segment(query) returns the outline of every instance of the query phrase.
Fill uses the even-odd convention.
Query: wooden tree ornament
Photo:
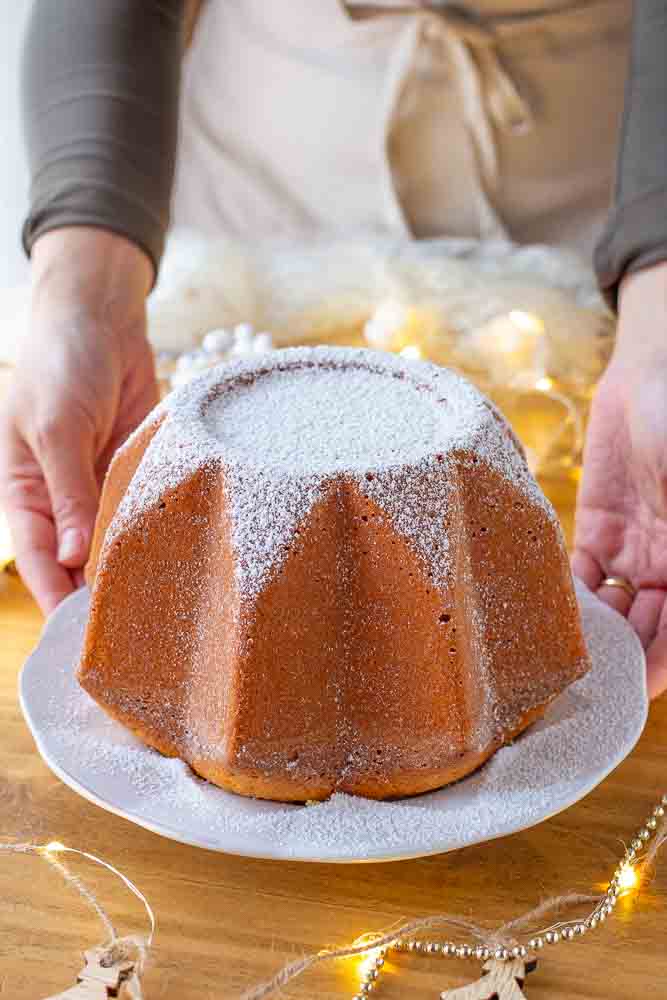
[[[85,966],[79,974],[76,985],[66,991],[45,999],[48,1000],[107,1000],[112,997],[121,1000],[140,1000],[141,996],[139,982],[134,969],[134,963],[127,959],[121,959],[110,965],[103,962],[103,958],[108,954],[108,949],[98,948],[84,952]]]
[[[526,975],[535,969],[537,963],[533,961],[528,963],[518,959],[513,961],[505,962],[490,960],[484,965],[482,977],[469,985],[441,992],[441,1000],[526,1000],[523,990],[523,985]]]

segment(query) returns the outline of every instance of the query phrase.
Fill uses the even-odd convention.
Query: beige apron
[[[305,237],[323,233],[434,236],[476,236],[563,245],[589,253],[603,223],[610,197],[629,43],[632,0],[563,3],[534,0],[530,10],[512,0],[479,0],[472,15],[459,5],[395,2],[348,4],[334,0],[208,0],[203,5],[184,71],[180,149],[174,200],[174,222],[240,238]]]

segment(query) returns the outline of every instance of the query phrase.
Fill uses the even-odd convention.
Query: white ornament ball
[[[206,334],[202,342],[203,350],[211,354],[221,354],[229,350],[233,342],[233,336],[231,332],[222,328],[213,330]]]
[[[209,360],[205,352],[200,350],[194,350],[181,355],[176,362],[176,369],[183,372],[190,371],[200,371],[209,367]]]
[[[238,324],[234,329],[233,336],[235,344],[249,344],[252,342],[254,335],[254,330],[252,324],[246,322]]]
[[[253,354],[253,346],[252,342],[247,343],[241,342],[235,342],[229,352],[228,357],[231,359],[239,359],[247,357]]]
[[[253,343],[253,353],[258,354],[262,354],[273,349],[273,339],[271,334],[267,332],[260,332],[255,335]]]

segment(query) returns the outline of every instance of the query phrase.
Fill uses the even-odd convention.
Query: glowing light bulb
[[[513,310],[493,317],[466,336],[466,362],[485,370],[493,382],[502,385],[516,384],[518,379],[531,386],[542,376],[544,368],[544,328],[541,320],[537,317],[519,310]]]
[[[4,569],[12,562],[14,554],[12,542],[7,521],[5,515],[0,512],[0,570]]]
[[[621,869],[618,882],[620,891],[629,891],[637,887],[639,883],[639,876],[635,868],[629,864],[625,864]]]
[[[525,338],[521,335],[520,331],[511,324],[499,322],[493,325],[498,327],[497,331],[494,330],[494,341],[493,348],[504,354],[509,355],[514,354],[522,349],[525,345]]]
[[[58,853],[66,850],[65,845],[58,841],[52,841],[44,847],[44,851],[48,853]]]
[[[365,945],[369,946],[369,950],[358,957],[357,972],[362,979],[375,969],[375,964],[377,960],[381,955],[382,949],[372,947],[373,940],[377,938],[377,935],[371,932],[359,936],[353,943],[356,946]]]
[[[403,304],[393,300],[387,300],[379,304],[372,316],[365,325],[364,330],[365,339],[373,347],[383,349],[390,349],[394,340],[409,323],[409,310]]]
[[[535,383],[535,387],[538,391],[543,392],[548,392],[552,389],[553,385],[553,380],[546,376],[545,376],[538,379]]]
[[[374,967],[376,959],[379,953],[378,949],[374,949],[362,958],[359,964],[359,974],[363,977],[369,973]]]
[[[422,352],[420,348],[416,345],[411,344],[404,347],[400,352],[401,356],[410,360],[419,360],[422,356]]]
[[[545,329],[543,321],[537,315],[519,310],[511,310],[508,315],[511,322],[522,332],[540,335],[544,333]]]

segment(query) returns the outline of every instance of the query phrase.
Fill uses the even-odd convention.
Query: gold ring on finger
[[[605,578],[602,582],[601,586],[614,587],[622,589],[629,595],[631,599],[634,599],[636,595],[636,588],[626,578],[618,576],[611,576]]]

